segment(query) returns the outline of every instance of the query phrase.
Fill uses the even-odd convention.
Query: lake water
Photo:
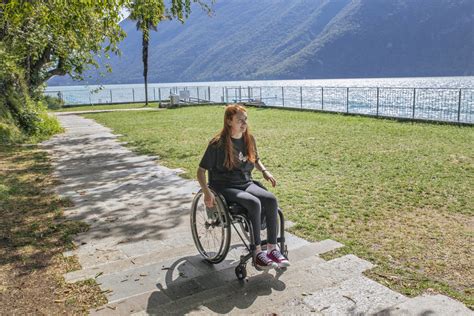
[[[245,102],[251,100],[263,101],[265,105],[299,108],[380,116],[424,119],[429,120],[474,123],[474,76],[468,77],[434,77],[412,78],[381,78],[302,80],[233,81],[168,83],[149,83],[148,88],[148,98],[152,101],[167,100],[172,93],[193,101],[207,100],[215,102]],[[45,94],[62,97],[67,105],[82,104],[100,104],[126,102],[140,102],[145,100],[144,84],[121,84],[117,85],[52,86],[47,88]]]
[[[250,81],[224,81],[202,82],[166,83],[149,83],[149,87],[164,87],[207,86],[223,87],[227,86],[231,87],[240,86],[244,87],[251,86],[307,86],[348,87],[398,87],[421,88],[465,88],[474,89],[474,76],[461,76],[459,77],[424,77],[402,78],[371,78],[349,79],[334,79],[288,80],[272,80]],[[143,88],[143,84],[117,84],[115,85],[88,85],[66,86],[55,86],[47,87],[46,91],[56,91],[79,90],[85,89],[92,90],[100,88],[107,89],[134,88]]]

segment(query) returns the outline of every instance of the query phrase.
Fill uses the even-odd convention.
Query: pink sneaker
[[[283,267],[289,267],[290,265],[290,263],[286,257],[281,254],[279,250],[275,249],[274,249],[266,256],[274,262],[277,263],[278,267],[282,268]]]
[[[255,262],[255,266],[257,269],[258,270],[269,270],[273,268],[277,268],[278,266],[278,264],[270,259],[265,251],[261,251],[256,255]]]

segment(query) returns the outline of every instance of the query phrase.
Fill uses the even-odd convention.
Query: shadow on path
[[[163,268],[167,270],[164,283],[159,283],[155,286],[159,290],[152,293],[148,300],[146,312],[152,315],[168,314],[171,309],[174,314],[187,314],[191,312],[207,308],[214,313],[225,314],[237,309],[244,310],[251,306],[259,296],[269,296],[274,291],[283,291],[286,287],[285,283],[279,279],[281,272],[274,275],[267,273],[262,273],[240,281],[235,278],[234,268],[231,262],[225,262],[220,268],[206,262],[199,256],[189,256],[178,259],[168,267]],[[193,268],[198,268],[202,274],[194,278],[187,278]],[[172,308],[168,309],[167,303],[174,304]]]

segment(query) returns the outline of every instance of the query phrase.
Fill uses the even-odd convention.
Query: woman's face
[[[247,128],[247,114],[243,112],[238,112],[238,113],[234,115],[231,121],[229,121],[231,127],[232,135],[235,135],[240,134],[245,132]]]

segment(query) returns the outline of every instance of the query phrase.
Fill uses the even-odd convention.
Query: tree
[[[25,69],[27,82],[32,89],[36,89],[54,75],[63,75],[68,74],[77,79],[81,79],[84,71],[91,66],[98,67],[97,58],[109,57],[110,52],[119,54],[118,44],[126,35],[119,25],[121,11],[124,7],[133,8],[143,18],[145,23],[140,25],[156,25],[165,13],[168,18],[176,18],[183,22],[191,12],[191,3],[197,3],[207,10],[211,10],[204,0],[172,0],[168,7],[164,4],[165,0],[143,0],[139,1],[125,0],[101,1],[77,0],[1,0],[0,5],[0,41],[5,43],[8,50],[14,53],[19,64]]]
[[[150,35],[149,37],[150,30],[157,31],[157,26],[161,21],[176,18],[182,22],[188,17],[191,11],[190,1],[172,1],[172,6],[168,11],[166,8],[162,0],[136,0],[131,3],[130,10],[130,19],[137,21],[136,25],[138,30],[142,30],[142,50],[143,72],[145,88],[145,103],[148,107],[148,84],[147,80],[148,70],[148,52]],[[201,1],[193,1],[198,3],[205,11],[210,12],[210,7],[205,3]]]
[[[96,59],[102,55],[111,52],[118,53],[118,43],[124,38],[125,34],[118,24],[119,22],[121,9],[125,1],[58,1],[39,0],[35,1],[3,1],[0,11],[0,21],[3,30],[0,39],[16,57],[17,62],[25,71],[25,80],[32,93],[52,76],[69,74],[75,78],[80,78],[84,70],[91,66],[98,66]]]
[[[158,23],[165,18],[165,9],[162,1],[158,0],[135,0],[130,8],[130,19],[137,21],[136,25],[138,30],[142,30],[142,50],[143,72],[145,88],[145,103],[148,107],[148,84],[147,80],[148,68],[148,59],[149,37],[150,29],[156,31]]]
[[[40,122],[34,118],[40,112],[33,110],[35,104],[42,106],[37,101],[41,96],[46,81],[53,76],[67,74],[76,79],[81,79],[85,70],[93,66],[98,67],[97,58],[108,58],[110,53],[119,54],[118,44],[126,36],[119,24],[122,9],[131,7],[134,2],[130,0],[109,0],[103,1],[81,0],[0,0],[0,60],[7,62],[8,68],[16,71],[0,71],[0,123],[4,120],[16,120],[14,124],[21,125],[29,131],[30,122]],[[190,15],[192,3],[198,3],[203,7],[209,9],[208,5],[201,0],[173,0],[169,1],[161,0],[142,1],[135,9],[142,13],[145,7],[150,10],[151,19],[144,15],[146,23],[142,25],[150,25],[156,22],[155,17],[167,16],[183,21]]]

